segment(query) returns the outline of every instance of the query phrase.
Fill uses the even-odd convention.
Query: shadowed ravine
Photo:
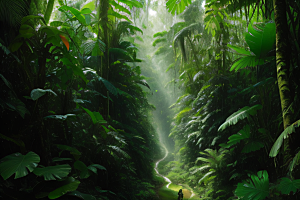
[[[189,186],[187,185],[177,185],[173,184],[171,180],[168,178],[159,173],[157,168],[160,162],[167,158],[169,152],[168,151],[168,150],[163,143],[162,145],[166,152],[164,157],[156,162],[155,168],[154,168],[157,174],[165,179],[166,183],[165,185],[161,187],[158,193],[159,196],[161,200],[172,200],[177,199],[177,191],[178,193],[179,189],[183,189],[184,199],[194,199],[195,197],[194,191],[190,190],[184,188],[189,188]]]

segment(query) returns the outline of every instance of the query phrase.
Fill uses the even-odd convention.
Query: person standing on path
[[[182,189],[180,189],[178,193],[178,200],[183,200],[183,196]]]

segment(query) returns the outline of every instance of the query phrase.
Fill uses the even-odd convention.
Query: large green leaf
[[[257,177],[256,175],[251,175],[251,179],[247,181],[243,181],[243,183],[238,183],[238,185],[235,191],[235,193],[240,199],[249,200],[262,200],[269,196],[269,182],[268,175],[267,171],[263,170],[265,171],[260,171],[257,173]]]
[[[257,110],[262,109],[262,105],[258,104],[251,107],[246,106],[229,116],[223,124],[219,127],[218,131],[223,130],[227,127],[231,125],[235,125],[238,121],[242,120],[250,116],[251,115],[255,115]]]
[[[84,17],[81,13],[80,11],[75,8],[71,7],[65,5],[65,6],[60,7],[59,10],[61,11],[65,10],[63,11],[69,11],[76,17],[78,21],[84,25],[86,25],[86,22]]]
[[[46,90],[38,88],[37,89],[33,89],[31,92],[30,97],[33,99],[31,100],[36,100],[47,93],[47,92],[55,95],[56,96],[58,95],[50,89],[46,89]]]
[[[50,19],[50,17],[52,13],[55,0],[49,0],[47,6],[47,8],[45,12],[44,17],[46,23],[47,25]]]
[[[81,173],[80,172],[80,177],[81,179],[88,178],[89,176],[88,169],[86,165],[81,161],[77,160],[74,164],[74,168],[80,171]]]
[[[270,23],[267,23],[259,25],[251,26],[253,25],[249,24],[248,29],[248,31],[245,36],[245,39],[250,48],[251,51],[259,58],[265,57],[270,51],[274,49],[274,46],[276,38],[276,27],[274,22]]]
[[[41,168],[34,168],[36,169],[32,172],[35,174],[39,176],[44,176],[44,179],[47,180],[56,180],[56,178],[60,179],[65,177],[70,173],[71,169],[70,165],[66,164],[62,165],[50,166],[47,167]]]
[[[98,80],[103,82],[103,83],[109,92],[116,96],[117,94],[118,96],[118,91],[116,87],[111,83],[105,79],[101,77],[99,77]]]
[[[78,187],[80,183],[80,181],[76,180],[72,177],[69,177],[69,178],[63,181],[56,183],[61,187],[59,187],[53,191],[49,193],[48,198],[50,199],[54,199],[58,198],[63,195],[69,192],[75,191]]]
[[[86,8],[91,9],[89,10],[94,11],[96,7],[95,6],[95,1],[91,1],[91,2],[84,4],[82,8],[81,7],[81,11]]]
[[[83,107],[80,105],[78,106],[80,107],[85,111],[86,111],[91,118],[93,122],[93,124],[100,123],[107,123],[107,121],[105,121],[102,115],[98,112],[93,112],[88,109]]]
[[[291,192],[295,193],[298,190],[296,189],[300,189],[300,179],[295,180],[291,180],[288,178],[285,177],[281,179],[280,183],[277,188],[277,189],[282,192],[281,193],[285,194],[289,194]]]
[[[176,13],[177,15],[181,13],[185,10],[185,8],[191,4],[191,0],[179,0],[181,1],[175,0],[168,0],[166,4],[166,5],[168,12],[172,13],[174,15],[176,11]]]
[[[275,142],[269,154],[270,157],[275,157],[278,153],[284,139],[287,139],[289,134],[293,133],[294,131],[295,133],[295,128],[299,127],[300,125],[300,120],[296,121],[296,122],[289,126],[283,131]]]
[[[276,38],[275,23],[269,23],[271,22],[267,23],[253,25],[249,24],[248,29],[248,31],[245,36],[245,39],[250,49],[253,54],[241,48],[228,44],[227,46],[232,49],[236,51],[236,52],[245,56],[234,63],[230,70],[231,72],[234,68],[236,72],[239,69],[264,64],[265,60],[270,58],[272,57],[268,57],[268,55],[274,48],[275,40]]]
[[[35,169],[40,161],[40,157],[35,153],[34,152],[30,152],[25,155],[19,154],[21,153],[16,153],[9,155],[5,157],[0,160],[0,173],[4,180],[8,179],[9,177],[15,173],[15,179],[20,178],[25,176],[29,173],[28,172],[26,168],[31,172]]]

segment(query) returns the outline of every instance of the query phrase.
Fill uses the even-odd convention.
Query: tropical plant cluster
[[[107,199],[156,199],[154,187],[163,181],[154,177],[153,160],[160,156],[157,135],[151,123],[151,111],[156,108],[147,101],[150,88],[138,64],[142,61],[136,57],[137,49],[133,39],[144,32],[132,23],[131,14],[137,14],[145,2],[133,0],[74,1],[58,0],[39,1],[35,0],[5,0],[0,2],[0,22],[1,26],[0,41],[1,50],[0,91],[1,128],[0,139],[0,199],[82,199],[86,200]]]
[[[184,0],[179,2],[170,0],[166,4],[167,10],[182,20],[173,22],[169,29],[155,33],[153,37],[153,45],[157,48],[154,57],[165,66],[165,71],[172,77],[165,85],[171,91],[179,90],[182,94],[170,108],[174,110],[171,133],[169,137],[173,138],[175,145],[175,160],[166,165],[165,173],[175,183],[188,183],[202,197],[209,199],[253,199],[257,200],[268,199],[299,199],[300,180],[299,167],[299,120],[300,116],[299,79],[300,40],[299,35],[300,3],[296,1],[263,1],[241,0],[237,1],[223,0],[219,1],[211,0],[205,1],[205,7],[201,7],[204,1],[198,0],[192,2]]]

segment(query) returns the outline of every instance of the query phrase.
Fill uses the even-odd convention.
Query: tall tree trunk
[[[289,109],[291,102],[291,93],[289,83],[289,72],[290,62],[289,64],[288,31],[289,29],[287,24],[286,9],[286,4],[285,0],[273,0],[275,16],[276,32],[276,55],[277,77],[278,85],[280,96],[282,112],[284,129],[291,125],[292,121],[292,115]],[[284,142],[284,157],[283,164],[286,164],[286,162],[289,158],[290,154],[289,141],[291,139],[286,139]]]

